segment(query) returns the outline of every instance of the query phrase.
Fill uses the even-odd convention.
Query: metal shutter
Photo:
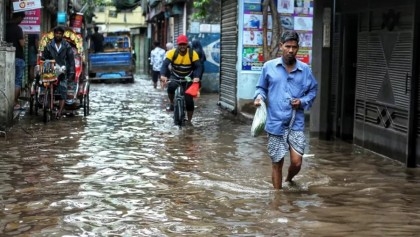
[[[220,53],[221,53],[220,68],[220,82],[219,105],[224,108],[225,108],[234,113],[238,112],[237,111],[237,70],[236,66],[237,62],[237,46],[238,42],[237,17],[237,0],[222,0],[221,7],[222,11],[221,16],[222,21],[221,26]]]
[[[183,34],[183,16],[181,15],[175,15],[174,18],[174,42],[176,45],[176,40],[179,35]]]
[[[362,19],[361,25],[367,25],[371,28],[362,28],[358,35],[358,51],[356,85],[356,102],[354,139],[356,144],[388,156],[395,159],[405,162],[408,125],[409,93],[406,93],[406,74],[412,72],[411,61],[413,57],[412,51],[413,45],[413,34],[410,28],[412,21],[400,22],[397,28],[390,30],[382,26],[384,9],[371,9],[371,17]],[[411,7],[403,7],[395,10],[409,19],[413,12]]]

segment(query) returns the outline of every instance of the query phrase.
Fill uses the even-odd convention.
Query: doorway
[[[341,40],[342,50],[339,71],[341,71],[339,78],[338,89],[338,99],[337,103],[339,119],[337,125],[338,136],[344,141],[353,142],[353,134],[355,110],[355,100],[357,61],[357,48],[358,26],[358,14],[348,14],[342,16],[343,27]]]

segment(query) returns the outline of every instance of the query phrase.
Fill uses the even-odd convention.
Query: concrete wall
[[[206,93],[218,93],[219,91],[219,83],[220,73],[204,73],[203,76],[201,83],[202,83],[202,87],[201,92]]]
[[[141,73],[148,74],[147,67],[148,69],[147,64],[149,63],[148,56],[148,49],[147,51],[148,46],[147,45],[148,43],[146,34],[142,31],[139,31],[139,33],[133,34],[133,30],[132,33],[133,42],[135,45],[135,50],[134,48],[137,57],[136,64],[136,73]],[[135,30],[139,30],[138,28]]]
[[[187,7],[187,35],[190,41],[194,39],[200,40],[206,55],[205,69],[202,80],[202,86],[201,93],[218,93],[220,89],[220,23],[221,1],[217,0],[210,0],[210,7],[207,11],[207,16],[203,19],[194,19],[193,16],[195,9],[193,5],[193,1],[186,1]],[[168,24],[173,24],[173,21]]]
[[[242,64],[245,59],[241,59],[245,56],[243,54],[244,46],[243,42],[244,36],[244,20],[244,8],[243,3],[240,3],[238,10],[239,11],[238,18],[238,34],[237,67],[238,72],[237,77],[237,109],[239,113],[243,113],[253,115],[255,112],[255,107],[253,104],[253,98],[255,93],[256,87],[261,71],[257,70],[252,71],[250,70],[242,70]]]
[[[189,23],[191,24],[187,35],[190,41],[195,40],[199,40],[202,45],[204,52],[206,56],[206,61],[204,67],[204,72],[202,80],[202,88],[201,92],[208,93],[215,93],[219,92],[220,65],[220,25],[216,24],[211,24]],[[197,27],[192,27],[195,25]]]
[[[141,34],[135,34],[137,35],[132,35],[133,41],[134,46],[135,46],[133,50],[134,50],[135,53],[137,58],[135,63],[136,71],[140,72],[144,72],[144,67],[141,63],[142,60],[139,59],[143,59],[143,61],[145,57],[140,53],[144,53],[140,50],[142,47],[142,41],[140,35]]]
[[[318,83],[318,95],[311,109],[310,124],[310,131],[313,136],[318,136],[319,138],[328,139],[331,134],[329,110],[330,96],[330,56],[331,50],[328,46],[323,44],[329,40],[323,38],[332,36],[328,34],[324,34],[324,24],[324,15],[327,8],[331,8],[330,1],[328,0],[315,0],[314,5],[313,37],[312,68],[313,73]]]
[[[117,13],[115,17],[112,16],[116,9],[115,7],[99,7],[95,12],[95,16],[93,20],[96,24],[100,26],[99,30],[101,33],[117,31],[126,31],[124,30],[130,31],[130,28],[139,27],[146,27],[145,17],[142,15],[143,11],[141,7],[138,7],[131,12],[123,12]]]
[[[15,47],[0,47],[0,130],[4,130],[12,123],[13,117],[14,94],[15,82],[14,80],[15,76]]]
[[[238,73],[237,78],[237,104],[239,113],[246,115],[253,115],[255,111],[255,106],[253,106],[253,97],[256,89],[256,85],[261,73],[263,62],[260,58],[263,50],[262,41],[258,41],[263,37],[263,22],[262,7],[258,4],[253,5],[244,3],[243,1],[238,1],[238,54],[237,69]],[[314,47],[309,40],[301,40],[299,52],[296,57],[312,66],[313,58],[311,61],[311,51]],[[279,14],[281,18],[285,17],[285,19],[303,17],[299,19],[309,18],[312,14],[308,7],[308,12],[304,13],[295,11],[292,15],[291,12],[285,13],[284,11]],[[303,28],[293,27],[296,30],[303,36],[311,35],[315,30],[313,27],[312,30]],[[258,24],[254,25],[250,24],[256,20],[253,17],[257,19]],[[283,25],[283,30],[291,29]],[[268,31],[271,32],[269,24],[267,22]],[[252,6],[254,10],[250,10]],[[307,114],[312,113],[313,112],[307,112]],[[315,20],[315,15],[313,19]]]
[[[237,92],[237,100],[238,110],[239,112],[253,115],[255,112],[256,107],[253,104],[254,100],[253,99],[255,93],[256,87],[260,74],[259,72],[249,72],[241,71],[238,73]]]

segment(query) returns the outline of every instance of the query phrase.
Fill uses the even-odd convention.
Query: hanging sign
[[[83,25],[83,13],[76,13],[76,14],[72,16],[71,21],[71,26],[75,32],[80,33]]]
[[[41,9],[42,7],[41,0],[14,0],[13,3],[13,11],[16,12],[26,11],[30,10]]]
[[[25,12],[25,17],[21,23],[20,26],[25,33],[40,33],[41,25],[41,10],[39,9],[35,9],[37,10],[30,10]]]

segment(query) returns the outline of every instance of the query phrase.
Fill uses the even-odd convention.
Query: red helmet
[[[177,38],[177,44],[188,44],[188,37],[185,35],[179,35]]]

